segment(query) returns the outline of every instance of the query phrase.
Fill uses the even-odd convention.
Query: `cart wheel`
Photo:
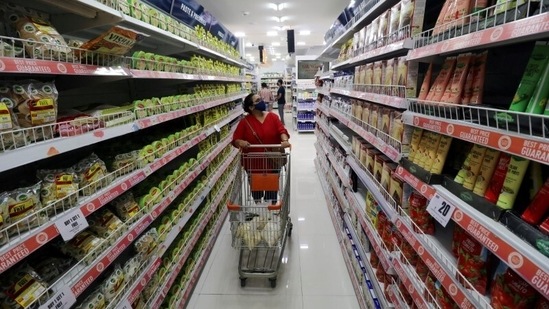
[[[240,283],[241,287],[245,287],[246,285],[246,278],[240,278]]]
[[[275,278],[270,278],[269,280],[270,282],[271,288],[275,288],[276,287],[277,279]]]

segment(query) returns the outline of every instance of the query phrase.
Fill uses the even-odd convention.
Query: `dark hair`
[[[266,83],[261,83],[262,88],[267,88],[268,87]]]
[[[250,94],[246,96],[243,102],[243,108],[245,112],[249,113],[251,112],[250,107],[253,106],[253,96],[255,95],[254,93],[250,93]]]
[[[283,80],[282,79],[278,79],[278,83],[281,85],[283,85]]]

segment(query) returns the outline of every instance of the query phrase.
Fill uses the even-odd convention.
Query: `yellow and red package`
[[[470,235],[464,231],[458,251],[458,270],[479,293],[486,294],[488,287],[488,280],[489,268],[491,268],[493,260],[493,255],[480,243]],[[459,281],[463,278],[457,276],[456,276]],[[466,288],[467,284],[462,283]]]
[[[412,220],[415,224],[413,227],[414,231],[419,232],[417,229],[419,228],[420,232],[426,234],[430,235],[434,235],[435,229],[434,219],[432,217],[427,211],[427,199],[416,191],[415,191],[410,195],[409,202],[409,210],[410,216]]]
[[[524,309],[532,307],[536,302],[537,292],[529,283],[524,280],[503,262],[500,262],[495,274],[491,292],[491,306],[495,309],[504,309],[508,308],[519,309]]]

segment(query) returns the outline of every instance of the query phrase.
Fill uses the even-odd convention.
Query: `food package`
[[[418,258],[415,265],[416,271],[416,272],[423,283],[425,281],[429,275],[429,269],[425,262],[424,262],[422,258]]]
[[[0,245],[2,245],[6,243],[8,239],[7,233],[3,230],[10,224],[10,220],[8,204],[8,195],[7,193],[3,193],[1,194],[0,195]]]
[[[49,284],[53,284],[64,272],[65,270],[69,269],[72,263],[72,259],[68,258],[49,257],[40,260],[32,266],[42,279]]]
[[[410,196],[409,201],[409,210],[410,216],[412,220],[415,224],[414,229],[418,228],[425,234],[430,235],[434,235],[435,229],[435,225],[433,219],[427,211],[427,199],[418,193],[419,192],[414,191]]]
[[[81,49],[89,50],[105,54],[118,55],[123,56],[132,49],[136,43],[142,40],[145,36],[144,34],[119,26],[115,26],[98,37],[87,42],[82,45]]]
[[[130,281],[134,279],[135,276],[139,273],[139,269],[141,264],[141,260],[139,256],[135,256],[131,258],[124,264],[124,265],[123,269],[126,280]]]
[[[466,232],[464,232],[458,249],[458,257],[457,266],[458,270],[471,284],[480,294],[486,294],[488,286],[488,269],[490,265],[491,255],[485,247],[470,235]]]
[[[99,249],[103,244],[103,239],[98,237],[90,231],[86,230],[78,234],[74,238],[60,246],[61,252],[74,258],[78,260],[82,260],[88,254],[93,252],[87,260],[92,261],[101,253]]]
[[[101,285],[100,289],[102,293],[105,297],[106,302],[108,303],[114,300],[118,293],[123,289],[124,285],[125,277],[124,272],[120,266],[121,265],[116,265],[113,271],[105,280]]]
[[[139,160],[139,151],[133,151],[121,154],[117,154],[109,165],[111,171],[117,171],[122,175],[128,174],[139,168],[144,167],[143,160]]]
[[[55,215],[75,206],[78,202],[78,192],[79,188],[78,183],[78,177],[70,167],[69,169],[49,170],[37,170],[37,178],[41,180],[42,184],[40,193],[42,205],[48,208],[48,215],[50,216]],[[50,207],[50,203],[54,205]]]
[[[102,290],[98,289],[87,297],[76,309],[102,309],[106,308],[107,304],[105,297],[105,295],[100,291]]]
[[[494,276],[494,279],[491,291],[491,306],[495,309],[513,308],[514,309],[525,309],[532,308],[536,302],[537,291],[527,282],[523,279],[513,270],[501,260]]]
[[[105,164],[96,154],[92,153],[92,155],[82,160],[73,167],[78,176],[80,191],[82,195],[87,196],[91,195],[110,184],[114,180],[111,174],[109,175]]]
[[[135,243],[134,245],[137,252],[142,258],[143,260],[147,259],[154,250],[158,244],[157,242],[159,238],[158,232],[154,227],[141,236]]]
[[[48,285],[30,266],[26,265],[9,274],[6,281],[2,280],[6,288],[0,296],[0,307],[5,309],[9,308],[20,309],[28,308],[48,289]]]
[[[89,224],[89,229],[93,232],[98,236],[105,239],[109,237],[114,234],[118,235],[122,233],[121,227],[125,224],[117,217],[110,210],[103,208],[89,216],[87,219]],[[114,238],[118,238],[115,235]]]
[[[124,221],[127,221],[135,217],[140,211],[139,206],[135,200],[134,196],[132,192],[128,192],[112,201],[111,203],[114,207],[116,213],[119,218]]]
[[[42,207],[40,200],[40,190],[41,184],[40,182],[32,186],[16,189],[7,193],[8,197],[7,205],[9,214],[9,218],[10,224],[17,223],[17,224],[10,227],[7,231],[10,235],[25,231],[30,228],[36,227],[47,221],[47,215],[43,212],[39,212]]]
[[[97,129],[106,126],[99,118],[93,117],[91,115],[77,111],[74,113],[68,114],[57,119],[57,123],[56,130],[59,134],[59,135],[64,137],[80,135]]]
[[[405,39],[410,36],[411,32],[409,28],[411,23],[414,12],[415,4],[414,0],[401,0],[401,6],[399,22],[399,40]]]
[[[24,44],[28,56],[37,59],[50,59],[64,61],[73,61],[74,57],[73,53],[64,39],[54,27],[47,21],[38,17],[25,16],[18,13],[13,13],[8,17],[16,29],[20,38],[29,41]]]
[[[441,284],[438,280],[435,284],[436,290],[435,294],[436,302],[441,309],[458,309],[459,307],[451,297],[449,294]]]

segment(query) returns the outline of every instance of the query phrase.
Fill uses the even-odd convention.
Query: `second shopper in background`
[[[277,83],[278,87],[279,87],[277,93],[277,98],[278,110],[280,118],[282,124],[285,124],[284,119],[284,110],[286,102],[284,85],[282,79],[279,79]]]

